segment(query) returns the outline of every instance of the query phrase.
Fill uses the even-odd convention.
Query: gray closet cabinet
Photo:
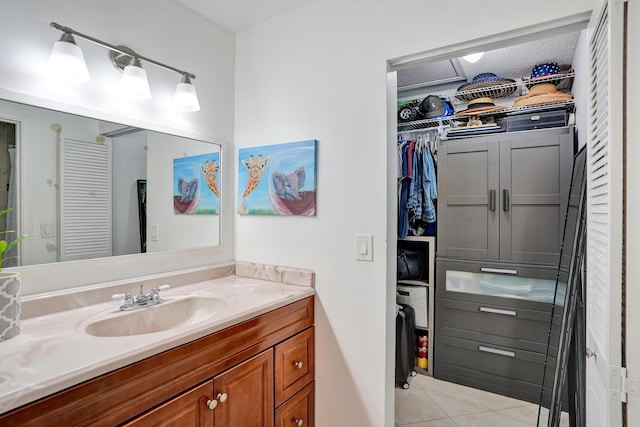
[[[444,142],[438,153],[438,257],[494,260],[540,264],[557,264],[559,258],[561,234],[569,187],[573,149],[573,127],[498,134]]]
[[[543,379],[547,345],[551,348],[550,355],[556,355],[562,319],[560,314],[554,314],[550,337],[549,329],[556,290],[555,280],[557,269],[551,266],[529,266],[500,262],[443,259],[437,262],[436,318],[434,374],[436,378],[454,382],[535,403],[539,401],[541,386],[543,390],[543,401],[547,402],[551,396],[552,376],[548,375]],[[559,286],[557,302],[564,301],[565,286]],[[553,366],[556,362],[551,358],[548,362]]]

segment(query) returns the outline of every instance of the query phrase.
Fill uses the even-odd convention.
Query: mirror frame
[[[220,229],[218,245],[199,248],[125,255],[76,261],[69,261],[2,269],[7,272],[20,272],[22,279],[22,296],[26,296],[57,291],[65,291],[78,287],[122,280],[133,277],[149,276],[178,270],[194,268],[233,260],[233,224],[232,201],[220,198]],[[221,171],[220,176],[221,192],[227,194],[226,198],[232,197],[233,144],[229,141],[206,135],[199,134],[182,129],[172,128],[159,124],[137,119],[126,118],[113,113],[80,106],[62,103],[0,88],[0,99],[46,109],[140,128],[151,131],[218,144],[220,148]],[[20,173],[21,185],[25,184],[27,171],[21,168]],[[18,190],[18,204],[22,203],[22,194]],[[24,221],[22,213],[20,213],[20,222]]]

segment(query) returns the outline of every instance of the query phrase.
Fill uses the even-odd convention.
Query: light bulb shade
[[[483,56],[484,52],[479,52],[475,53],[464,56],[463,57],[464,60],[470,63],[474,63],[476,62]]]
[[[69,82],[88,82],[90,78],[86,64],[83,55],[82,50],[75,43],[74,39],[70,34],[64,33],[60,40],[55,42],[49,58],[47,72],[49,76],[58,80]]]
[[[185,75],[177,86],[174,95],[173,102],[183,110],[192,112],[200,110],[200,107],[195,87],[191,82],[189,77]]]
[[[151,98],[150,88],[148,82],[146,72],[141,66],[140,62],[137,58],[133,58],[128,66],[124,68],[119,84],[120,95],[128,99],[145,100]]]

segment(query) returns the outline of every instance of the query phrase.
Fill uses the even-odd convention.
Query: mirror
[[[71,260],[99,258],[149,252],[190,249],[220,245],[219,195],[213,195],[211,188],[220,189],[220,145],[198,140],[141,129],[28,105],[0,100],[0,209],[12,205],[16,208],[9,214],[0,217],[0,229],[17,230],[19,234],[30,235],[19,246],[19,257],[5,263],[4,267],[36,265]],[[15,145],[12,168],[9,152],[10,145]]]

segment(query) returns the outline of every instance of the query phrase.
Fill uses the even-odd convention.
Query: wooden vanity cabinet
[[[157,426],[272,427],[277,418],[277,425],[296,425],[313,426],[314,329],[313,297],[308,297],[244,322],[106,374],[21,407],[0,416],[0,426],[107,426],[122,425],[139,427],[152,425]],[[275,403],[278,389],[285,391],[283,403]]]

